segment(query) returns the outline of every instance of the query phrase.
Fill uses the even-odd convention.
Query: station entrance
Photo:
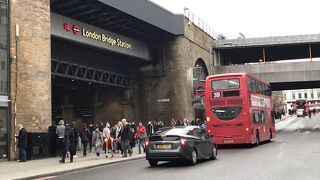
[[[101,122],[108,122],[113,125],[118,121],[132,113],[132,105],[128,102],[128,97],[123,95],[129,90],[129,77],[139,65],[135,59],[130,57],[115,54],[88,46],[83,45],[55,38],[52,41],[52,114],[53,124],[57,124],[61,118],[67,123],[75,121],[77,126],[81,127],[83,123],[96,125]]]

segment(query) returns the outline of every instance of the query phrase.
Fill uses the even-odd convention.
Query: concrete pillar
[[[50,41],[51,37],[50,32],[50,0],[44,0],[39,1],[31,0],[11,0],[9,3],[10,13],[9,17],[10,29],[10,46],[11,72],[10,70],[11,80],[10,85],[11,89],[10,94],[12,101],[12,105],[11,110],[12,114],[11,129],[11,142],[15,142],[14,133],[18,133],[16,126],[19,122],[24,125],[28,132],[47,132],[48,128],[51,124],[51,54]],[[11,159],[14,159],[15,143],[10,143],[10,149]],[[15,33],[17,25],[19,30],[18,34]]]

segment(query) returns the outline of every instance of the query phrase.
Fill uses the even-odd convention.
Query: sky
[[[185,6],[194,14],[205,22],[219,34],[222,34],[229,39],[238,38],[240,32],[244,34],[246,38],[255,37],[283,36],[292,35],[315,34],[320,34],[320,11],[320,0],[149,0],[155,3],[174,13],[183,14]]]

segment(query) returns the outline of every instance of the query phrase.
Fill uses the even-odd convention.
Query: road
[[[189,166],[182,163],[171,163],[165,162],[154,168],[149,167],[147,161],[143,159],[123,163],[104,166],[57,176],[55,179],[67,180],[92,179],[96,180],[100,179],[123,180],[127,179],[134,180],[187,180],[191,179],[212,180],[271,180],[320,180],[320,116],[314,116],[310,119],[307,117],[303,118],[291,117],[281,122],[277,123],[277,136],[271,143],[264,143],[257,147],[235,147],[219,149],[218,160],[205,160],[194,166]]]

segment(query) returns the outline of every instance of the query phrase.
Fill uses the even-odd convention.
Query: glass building
[[[8,0],[0,0],[0,159],[7,159],[8,149]]]

